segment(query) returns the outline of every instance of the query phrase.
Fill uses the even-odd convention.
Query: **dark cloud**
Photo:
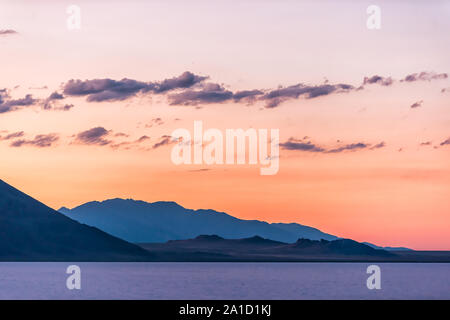
[[[393,80],[391,77],[384,77],[377,75],[375,75],[371,77],[365,77],[363,81],[363,85],[370,84],[379,84],[384,86],[388,86],[392,85],[394,81]]]
[[[428,142],[424,142],[420,143],[420,146],[428,146],[432,144],[432,142],[430,141],[426,141]]]
[[[116,80],[108,79],[78,80],[70,80],[63,86],[63,94],[71,96],[87,96],[87,101],[91,102],[95,102],[119,100],[124,100],[135,95],[139,92],[146,92],[152,89],[153,85],[138,81],[124,78],[124,79],[118,81]]]
[[[18,132],[16,132],[8,134],[5,136],[0,136],[0,140],[8,140],[16,138],[19,138],[24,136],[24,132],[22,131]]]
[[[354,88],[347,84],[335,84],[337,85],[326,84],[315,86],[310,86],[299,84],[283,88],[272,90],[265,93],[261,90],[248,90],[233,92],[218,84],[210,83],[204,84],[201,90],[187,90],[180,93],[173,94],[169,96],[170,105],[195,105],[213,103],[220,103],[228,101],[240,102],[241,101],[253,102],[258,100],[266,102],[266,108],[272,108],[276,107],[281,103],[290,99],[296,99],[304,95],[306,99],[310,99],[330,94],[336,92],[346,92]]]
[[[156,84],[154,90],[156,93],[160,93],[176,89],[189,88],[209,78],[205,76],[199,76],[187,71],[180,75],[180,76],[169,79],[164,80],[161,82]]]
[[[31,94],[27,94],[24,98],[18,99],[11,99],[6,89],[1,89],[0,92],[0,113],[5,113],[15,111],[21,109],[21,108],[33,105],[37,102],[37,100],[33,98]]]
[[[9,35],[18,34],[18,32],[14,30],[10,29],[2,29],[4,30],[0,30],[0,36],[4,36]]]
[[[174,142],[171,136],[165,135],[164,135],[158,140],[160,141],[156,143],[151,147],[154,149],[167,145],[174,143]]]
[[[273,108],[288,100],[303,98],[311,99],[336,93],[355,91],[362,89],[364,85],[377,84],[384,86],[391,86],[394,82],[393,78],[376,75],[364,78],[363,83],[359,88],[343,83],[331,84],[327,81],[319,85],[306,85],[301,83],[285,87],[280,87],[276,89],[261,89],[234,91],[228,89],[222,84],[204,82],[210,77],[196,75],[191,72],[187,71],[178,76],[160,81],[146,82],[130,79],[115,80],[106,78],[102,79],[80,80],[71,79],[62,86],[62,93],[55,91],[48,98],[40,100],[44,109],[63,110],[70,110],[74,105],[68,104],[59,107],[55,101],[64,99],[68,96],[84,96],[88,102],[121,101],[133,97],[139,94],[166,94],[170,105],[176,105],[197,106],[203,104],[230,102],[240,103],[245,101],[249,104],[260,101],[264,103],[266,108]],[[22,99],[13,100],[8,97],[7,92],[3,90],[0,94],[0,113],[9,112],[37,102],[30,94]],[[444,79],[448,77],[446,73],[422,72],[408,75],[402,81],[410,82],[420,80]],[[412,108],[419,107],[421,103],[412,104]],[[155,122],[147,125],[160,124]]]
[[[325,152],[325,149],[322,148],[315,145],[308,141],[309,142],[304,142],[303,140],[299,140],[292,138],[289,139],[289,140],[283,143],[280,143],[280,146],[282,149],[289,150],[307,151],[310,152]]]
[[[143,136],[141,136],[138,140],[137,138],[136,143],[140,143],[146,141],[150,139],[151,138],[145,135]]]
[[[440,74],[433,72],[421,72],[419,73],[415,73],[408,75],[403,79],[400,81],[405,82],[424,81],[438,80],[443,79],[447,79],[449,74],[445,73],[440,73]]]
[[[304,139],[296,139],[291,137],[289,140],[283,143],[280,143],[280,147],[285,150],[290,150],[310,152],[325,153],[340,153],[346,151],[352,151],[365,149],[369,148],[372,150],[382,148],[386,146],[385,142],[381,142],[371,147],[371,145],[366,143],[358,142],[360,143],[347,144],[342,146],[331,148],[327,148],[316,145],[309,141],[305,141]]]
[[[289,99],[296,99],[301,96],[305,96],[308,100],[314,98],[321,96],[328,95],[335,92],[347,92],[355,88],[351,85],[345,84],[337,84],[333,85],[329,84],[325,84],[316,86],[310,86],[301,84],[297,84],[288,87],[275,89],[270,91],[262,96],[260,99],[266,101],[266,108],[272,108],[276,107],[281,103]]]
[[[351,150],[349,151],[355,150],[368,148],[369,146],[368,144],[359,142],[361,143],[357,143],[349,144],[333,149],[326,151],[328,153],[339,153],[341,152]]]
[[[65,104],[64,106],[55,108],[58,110],[67,111],[68,111],[74,107],[74,105],[72,104]]]
[[[107,140],[106,138],[109,134],[111,132],[102,127],[96,127],[91,129],[81,132],[76,135],[75,142],[80,144],[93,145],[98,145],[102,146],[110,144],[112,142],[111,140]]]
[[[22,139],[14,141],[9,145],[12,147],[21,147],[27,145],[28,145],[41,148],[47,147],[51,147],[53,144],[59,140],[59,136],[56,134],[51,133],[53,134],[44,134],[36,135],[34,139],[30,140]]]
[[[153,119],[149,123],[145,125],[146,128],[150,128],[154,126],[154,125],[158,126],[164,124],[164,120],[163,122],[162,118],[158,117]]]
[[[138,145],[150,139],[151,138],[145,135],[143,136],[142,136],[136,140],[132,141],[126,141],[110,144],[110,147],[114,149],[118,149],[123,147],[124,149],[128,150],[133,147]],[[122,133],[120,133],[113,135],[116,137],[129,137],[129,135],[126,135]]]
[[[164,80],[160,82],[144,82],[125,78],[121,80],[103,79],[83,80],[69,80],[63,87],[63,93],[70,96],[87,96],[87,101],[91,102],[114,101],[120,101],[134,96],[139,93],[161,93],[177,89],[182,89],[191,87],[205,80],[208,77],[197,76],[190,72],[185,72],[181,75],[174,78]]]
[[[436,80],[443,79],[447,79],[449,74],[445,73],[425,72],[421,72],[419,73],[413,73],[408,75],[404,78],[399,81],[401,82],[405,82],[426,81]],[[394,80],[390,77],[386,77],[375,75],[371,77],[365,77],[362,86],[358,89],[363,89],[364,85],[371,84],[377,84],[385,86],[389,86],[393,84]]]
[[[423,102],[423,100],[419,101],[418,101],[414,103],[409,107],[411,108],[417,108],[422,106]]]
[[[44,100],[42,104],[43,109],[47,110],[54,109],[53,101],[57,100],[61,100],[64,99],[64,96],[56,91],[52,93],[51,93],[49,97]]]
[[[119,132],[113,135],[116,137],[129,137],[129,135],[125,133]]]
[[[46,99],[51,100],[59,100],[64,99],[64,96],[56,91],[52,93],[51,93],[49,97]]]
[[[440,143],[440,146],[450,145],[450,137],[448,138],[444,141]]]
[[[227,90],[220,85],[212,83],[205,84],[201,90],[187,90],[180,93],[174,94],[169,95],[169,103],[172,105],[193,105],[215,103],[219,103],[231,100],[233,97],[233,93]]]
[[[375,145],[370,148],[372,150],[376,149],[383,148],[386,146],[385,142],[381,142]]]
[[[242,101],[242,100],[246,101],[251,102],[255,101],[256,97],[262,95],[264,92],[260,90],[245,90],[241,91],[238,91],[233,94],[233,100],[236,102]]]

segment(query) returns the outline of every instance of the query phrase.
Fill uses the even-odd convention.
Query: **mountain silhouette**
[[[0,261],[142,261],[151,259],[150,253],[135,245],[112,236],[96,228],[81,224],[61,214],[18,190],[1,180],[0,181]]]
[[[63,207],[59,211],[72,219],[100,229],[124,240],[135,243],[142,243],[165,242],[169,240],[178,240],[189,239],[206,234],[212,234],[229,239],[238,239],[251,237],[255,235],[272,240],[291,243],[300,238],[306,238],[314,240],[336,240],[336,236],[328,234],[314,228],[294,223],[287,224],[279,223],[268,223],[263,221],[238,219],[225,213],[212,210],[195,210],[187,209],[174,202],[158,202],[150,203],[128,199],[113,199],[100,202],[95,201],[86,203],[71,210]]]
[[[364,244],[348,239],[322,240],[299,239],[294,243],[286,243],[263,238],[259,236],[240,239],[225,239],[216,235],[201,235],[195,238],[186,240],[172,240],[165,243],[143,243],[138,245],[155,254],[158,260],[163,261],[282,261],[401,261],[405,257],[384,250],[376,249]]]

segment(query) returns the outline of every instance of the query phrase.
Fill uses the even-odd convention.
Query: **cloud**
[[[33,98],[31,94],[27,94],[24,98],[18,99],[11,99],[11,97],[10,97],[7,89],[0,89],[0,113],[5,113],[15,111],[28,106],[34,105],[38,100]]]
[[[363,85],[370,84],[378,84],[384,86],[389,86],[393,84],[394,80],[390,77],[384,77],[377,75],[375,75],[371,77],[365,77],[363,81]]]
[[[108,130],[103,127],[99,126],[100,127],[95,127],[85,131],[83,131],[75,135],[74,143],[86,145],[107,146],[111,147],[112,149],[116,149],[123,148],[128,150],[133,147],[136,147],[140,144],[144,143],[151,138],[145,135],[139,137],[138,139],[126,141],[120,141],[120,138],[129,138],[131,135],[121,132],[115,133],[114,134],[112,130]],[[111,138],[119,138],[119,140]]]
[[[74,105],[72,104],[65,104],[64,106],[60,107],[53,108],[56,110],[68,111],[74,107]]]
[[[337,84],[333,85],[329,84],[325,84],[314,86],[305,85],[301,84],[297,84],[288,87],[275,89],[270,91],[262,96],[260,99],[266,101],[266,108],[272,108],[276,107],[281,103],[289,99],[296,99],[301,96],[305,96],[308,100],[314,98],[321,96],[328,95],[335,92],[347,92],[355,88],[351,85],[345,84]]]
[[[220,103],[231,100],[233,97],[233,93],[227,90],[218,84],[210,83],[206,83],[201,90],[187,90],[180,93],[168,95],[170,105],[196,105],[201,104]]]
[[[0,140],[8,140],[16,138],[19,138],[24,136],[24,132],[22,131],[18,132],[16,132],[8,134],[5,136],[0,136]]]
[[[399,81],[405,82],[424,81],[438,80],[445,79],[449,78],[447,73],[440,73],[440,74],[433,72],[421,72],[419,73],[414,73],[407,76],[403,79]]]
[[[141,91],[148,91],[153,87],[149,84],[131,79],[123,79],[118,81],[110,79],[102,79],[84,80],[86,81],[70,79],[63,87],[63,94],[71,96],[87,96],[87,101],[91,102],[95,102],[119,100],[124,100],[136,94]]]
[[[116,137],[129,137],[129,135],[125,133],[121,132],[119,132],[113,135]]]
[[[422,106],[423,102],[423,100],[419,101],[418,101],[414,103],[409,107],[411,108],[417,108]]]
[[[145,125],[145,128],[149,128],[153,127],[153,125],[159,126],[164,124],[164,120],[163,122],[162,118],[158,117],[153,119],[149,123]]]
[[[435,80],[445,79],[449,78],[447,73],[425,72],[426,71],[418,73],[413,73],[408,75],[404,78],[399,81],[402,82],[428,81]],[[365,77],[362,85],[360,88],[362,89],[364,85],[371,84],[378,84],[384,86],[388,86],[392,85],[395,81],[392,77],[386,77],[375,75],[371,77]]]
[[[25,145],[28,145],[41,148],[49,147],[59,140],[59,136],[56,134],[52,133],[50,134],[44,134],[36,135],[34,139],[30,140],[22,139],[14,141],[9,145],[12,147],[21,147]]]
[[[259,90],[247,90],[239,91],[234,93],[218,84],[212,83],[203,84],[202,90],[188,90],[178,93],[169,95],[169,101],[171,105],[194,105],[216,103],[220,103],[230,101],[239,102],[243,100],[249,102],[262,101],[266,102],[266,108],[272,108],[276,107],[283,102],[290,99],[296,99],[304,95],[306,99],[310,99],[330,94],[336,92],[347,92],[355,88],[347,84],[335,84],[337,85],[326,84],[314,86],[299,84],[283,88],[280,88],[266,92]]]
[[[235,91],[228,89],[222,84],[207,82],[208,76],[201,76],[187,71],[178,76],[160,81],[153,81],[147,82],[124,78],[120,80],[115,80],[107,78],[86,80],[72,79],[62,85],[62,92],[54,91],[48,98],[40,100],[44,110],[70,110],[74,105],[68,104],[59,107],[55,102],[66,98],[79,96],[85,97],[88,102],[121,101],[140,95],[163,94],[167,97],[169,105],[195,106],[228,102],[253,104],[261,101],[266,108],[275,108],[285,101],[302,98],[312,99],[337,93],[343,93],[363,89],[365,85],[376,84],[384,86],[390,86],[396,81],[389,77],[385,77],[378,75],[364,78],[362,85],[357,88],[352,85],[343,83],[332,84],[327,81],[318,85],[309,85],[301,83],[274,89],[255,89]],[[0,93],[0,113],[9,112],[34,103],[38,101],[28,94],[24,99],[11,100],[4,88]],[[449,76],[445,73],[422,72],[408,75],[400,81],[409,82],[423,80],[445,79]],[[146,126],[148,127],[159,124],[155,122]],[[420,106],[420,103],[410,106],[414,108]],[[443,93],[447,89],[442,89]]]
[[[420,143],[420,146],[428,146],[432,144],[432,142],[431,141],[428,141]]]
[[[233,94],[233,100],[236,102],[245,101],[250,102],[254,102],[256,99],[256,97],[262,95],[264,92],[260,90],[245,90],[241,91],[237,91],[237,92]]]
[[[188,172],[204,172],[212,170],[209,168],[202,168],[200,169],[196,169],[188,170]]]
[[[450,137],[448,138],[444,141],[440,143],[440,146],[450,145]]]
[[[151,138],[145,135],[143,136],[142,136],[134,142],[139,143],[146,141],[150,139]]]
[[[369,149],[371,150],[383,148],[387,145],[383,142],[381,142],[372,146],[369,144],[360,142],[358,143],[353,143],[331,148],[327,148],[319,146],[315,144],[310,141],[305,141],[306,137],[303,139],[296,139],[292,137],[288,141],[280,143],[280,147],[285,150],[289,150],[309,152],[326,153],[340,153],[346,151],[353,151],[365,149]]]
[[[47,110],[54,109],[55,109],[53,102],[56,100],[60,100],[64,99],[64,96],[56,91],[52,92],[49,97],[44,100],[43,99],[42,105],[43,109]],[[66,109],[69,110],[70,108]],[[63,108],[62,108],[63,110],[65,109]],[[73,108],[73,105],[72,106]]]
[[[381,142],[375,145],[370,148],[371,150],[383,148],[386,146],[385,142]]]
[[[14,30],[10,29],[2,29],[4,30],[0,30],[0,36],[4,36],[18,34],[18,32]]]
[[[349,151],[355,150],[368,148],[369,146],[369,145],[365,143],[360,142],[358,143],[348,144],[337,148],[326,151],[328,153],[339,153],[341,152],[351,150]]]
[[[76,80],[72,79],[63,85],[63,93],[70,96],[87,96],[87,101],[90,102],[115,101],[119,101],[127,99],[136,95],[139,93],[161,93],[177,89],[182,89],[191,87],[201,82],[207,78],[195,75],[192,73],[187,71],[180,75],[180,76],[158,82],[144,82],[125,78],[121,80],[104,79],[82,80]]]
[[[187,71],[180,75],[180,76],[169,79],[164,80],[161,82],[155,85],[154,92],[159,93],[174,90],[174,89],[189,88],[209,78],[210,77],[204,76],[199,76]]]
[[[116,149],[123,147],[127,150],[138,145],[147,141],[151,138],[145,135],[144,135],[139,138],[133,141],[125,141],[112,144],[110,144],[111,148]],[[113,136],[124,136],[129,137],[129,135],[119,134],[121,135],[116,134]]]
[[[102,127],[96,127],[85,131],[83,131],[77,134],[75,140],[76,143],[88,145],[97,145],[102,146],[110,144],[112,142],[111,140],[107,140],[106,138],[109,134],[111,132]]]
[[[152,147],[154,149],[156,149],[163,146],[168,145],[172,143],[173,143],[177,142],[173,140],[171,136],[167,135],[163,135],[162,137],[161,135],[159,142],[155,143]]]
[[[283,143],[280,143],[280,146],[282,149],[289,150],[305,151],[312,152],[325,152],[325,149],[322,148],[315,145],[310,142],[305,142],[302,140],[295,139],[291,137],[289,140]]]

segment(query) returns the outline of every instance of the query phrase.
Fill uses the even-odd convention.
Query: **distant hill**
[[[362,242],[362,243],[367,245],[373,248],[377,249],[381,249],[391,251],[415,251],[411,249],[410,248],[402,247],[393,247],[389,246],[385,247],[378,246],[367,242]]]
[[[369,246],[349,239],[325,240],[318,240],[300,239],[290,244],[267,239],[257,236],[241,239],[225,239],[216,235],[202,235],[193,239],[169,241],[165,243],[157,243],[139,244],[144,248],[155,254],[157,260],[164,261],[394,261],[400,259],[396,254],[383,250],[375,249]]]
[[[294,223],[287,224],[279,223],[270,223],[254,220],[244,220],[236,218],[225,213],[212,210],[195,210],[187,209],[174,202],[158,202],[150,203],[128,199],[112,199],[100,202],[89,202],[72,209],[62,208],[58,211],[75,220],[100,229],[122,239],[135,243],[165,242],[171,240],[191,239],[203,234],[214,234],[224,238],[231,239],[247,238],[255,235],[272,240],[291,243],[300,238],[305,238],[315,240],[334,240],[339,238],[314,228]]]
[[[0,261],[142,261],[151,259],[150,253],[135,245],[112,236],[96,228],[81,224],[61,214],[0,180]]]

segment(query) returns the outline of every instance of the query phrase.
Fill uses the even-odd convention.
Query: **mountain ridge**
[[[201,234],[217,234],[226,238],[244,238],[248,236],[259,235],[263,237],[286,242],[293,242],[302,235],[314,239],[334,239],[338,237],[323,232],[315,228],[294,223],[285,224],[279,223],[270,223],[258,220],[245,220],[237,218],[226,213],[209,209],[188,209],[172,201],[159,201],[151,203],[139,200],[115,198],[102,201],[92,201],[69,209],[62,207],[58,211],[73,219],[99,228],[118,237],[134,243],[145,242],[163,242],[171,240],[189,239]],[[279,227],[284,225],[286,229],[290,228],[292,230],[285,230]],[[127,223],[128,233],[124,227],[124,223]],[[151,235],[151,231],[156,231],[157,235]],[[148,219],[142,219],[143,215]]]
[[[216,235],[200,235],[195,238],[184,240],[173,240],[163,243],[140,243],[141,247],[154,253],[160,261],[190,261],[243,262],[247,261],[260,262],[299,262],[303,261],[326,262],[379,261],[401,261],[404,257],[396,253],[392,253],[385,250],[375,249],[369,246],[350,239],[322,240],[299,239],[293,243],[287,243],[275,241],[257,236],[239,239],[226,239]]]
[[[235,217],[226,213],[209,209],[188,209],[173,201],[165,201],[147,202],[140,200],[116,198],[99,201],[90,201],[70,209],[63,207],[57,210],[73,219],[99,228],[118,237],[134,243],[161,243],[171,240],[187,240],[203,234],[215,234],[228,239],[235,239],[246,238],[256,235],[276,241],[291,243],[300,238],[305,238],[313,240],[335,240],[341,237],[326,233],[316,228],[296,223],[270,223],[258,220],[246,220]],[[366,244],[377,249],[384,249],[386,248],[367,243]],[[180,232],[179,228],[187,228],[192,230]],[[191,221],[204,219],[203,223]],[[396,247],[389,247],[389,250],[396,250]],[[409,250],[406,248],[398,248],[402,250]],[[143,219],[145,215],[149,220]],[[125,222],[127,228],[123,227]]]

